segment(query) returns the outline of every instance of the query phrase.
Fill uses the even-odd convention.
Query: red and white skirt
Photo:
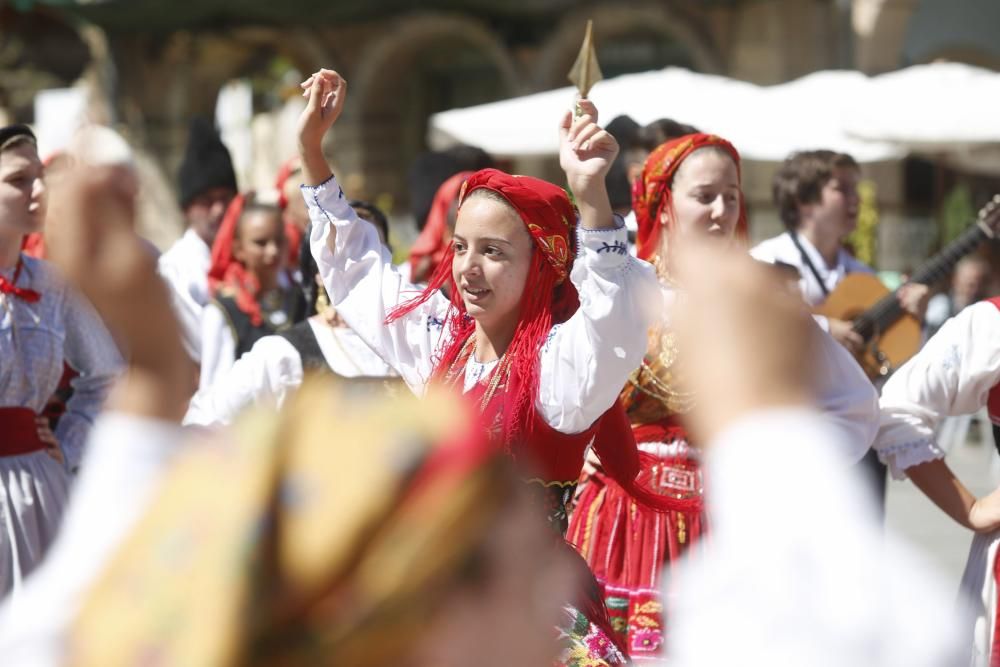
[[[673,566],[684,553],[698,542],[705,529],[705,519],[701,513],[673,512],[657,512],[640,506],[612,479],[602,471],[597,471],[581,479],[581,488],[569,522],[567,539],[584,557],[601,587],[614,630],[618,632],[636,664],[648,664],[662,660],[667,628],[665,610],[670,604],[664,597],[664,589],[669,596],[669,577]],[[682,441],[667,444],[641,443],[639,448],[655,455],[655,462],[644,465],[637,479],[646,488],[662,493],[692,495],[702,493],[701,469],[695,456]]]

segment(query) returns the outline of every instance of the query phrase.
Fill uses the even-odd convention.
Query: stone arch
[[[579,51],[588,17],[594,20],[594,34],[599,50],[601,41],[637,33],[651,33],[662,36],[681,45],[689,56],[694,69],[711,73],[720,73],[725,70],[722,59],[701,26],[695,24],[689,18],[677,15],[661,3],[657,5],[624,6],[619,4],[600,5],[585,12],[574,12],[562,20],[546,41],[537,59],[535,87],[542,90],[568,85],[566,76]]]
[[[445,13],[420,13],[403,16],[379,27],[377,35],[364,44],[348,77],[351,100],[335,130],[336,164],[344,175],[345,187],[350,195],[375,199],[384,207],[405,213],[407,200],[406,175],[410,161],[426,147],[426,127],[430,113],[454,106],[464,106],[503,99],[526,91],[514,59],[498,35],[483,22],[472,17]],[[411,82],[426,77],[419,87]],[[451,84],[463,79],[462,87]]]

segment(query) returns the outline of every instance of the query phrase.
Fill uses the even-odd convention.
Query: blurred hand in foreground
[[[698,442],[708,443],[723,430],[750,413],[765,409],[808,405],[811,401],[812,349],[815,327],[799,295],[788,287],[786,279],[772,267],[753,260],[743,252],[725,249],[713,244],[695,242],[676,258],[677,278],[684,289],[671,318],[678,336],[685,376],[698,399],[695,408],[689,416],[688,425]]]
[[[67,176],[51,204],[53,214],[47,223],[47,243],[52,262],[93,304],[118,342],[129,362],[127,389],[114,392],[108,407],[138,414],[178,420],[183,414],[192,383],[192,366],[181,345],[181,335],[165,285],[156,273],[156,259],[135,233],[136,191],[121,175],[117,167],[74,168]]]

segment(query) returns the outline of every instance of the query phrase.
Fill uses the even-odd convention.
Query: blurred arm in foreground
[[[216,437],[184,447],[178,423],[187,403],[188,369],[165,288],[126,225],[135,202],[117,190],[110,172],[80,176],[70,189],[53,260],[85,292],[131,354],[128,373],[93,430],[93,441],[57,549],[25,591],[25,606],[0,621],[0,651],[7,665],[79,665],[140,664],[154,654],[161,664],[220,665],[250,664],[446,667],[517,665],[547,667],[561,647],[554,631],[580,574],[531,501],[506,457],[490,446],[476,420],[441,395],[395,403],[352,400],[323,384],[304,389],[281,413],[254,411]]]
[[[703,247],[685,254],[681,269],[698,278],[686,282],[694,288],[675,318],[691,352],[685,357],[697,396],[712,396],[691,414],[689,426],[708,446],[709,511],[714,533],[702,558],[692,560],[683,572],[668,652],[672,664],[681,665],[937,665],[957,665],[952,596],[943,594],[935,576],[891,536],[884,541],[860,482],[837,461],[840,434],[814,407],[807,360],[813,340],[803,307],[766,269],[746,258]],[[705,266],[719,267],[710,274],[698,269]]]

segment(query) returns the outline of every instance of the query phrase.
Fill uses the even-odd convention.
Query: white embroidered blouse
[[[639,365],[646,348],[646,332],[661,308],[654,268],[628,255],[626,230],[620,223],[617,229],[595,230],[578,229],[578,253],[570,278],[580,294],[580,308],[569,320],[553,328],[541,354],[540,392],[535,402],[541,417],[556,430],[566,434],[584,432],[614,403],[629,373]],[[422,393],[431,374],[444,333],[443,324],[450,303],[439,293],[402,319],[385,325],[386,314],[396,305],[418,294],[420,289],[404,281],[392,265],[388,250],[383,247],[373,225],[359,218],[349,206],[334,176],[319,186],[302,186],[312,223],[311,247],[325,286],[338,313],[376,353],[392,366],[415,393]]]

